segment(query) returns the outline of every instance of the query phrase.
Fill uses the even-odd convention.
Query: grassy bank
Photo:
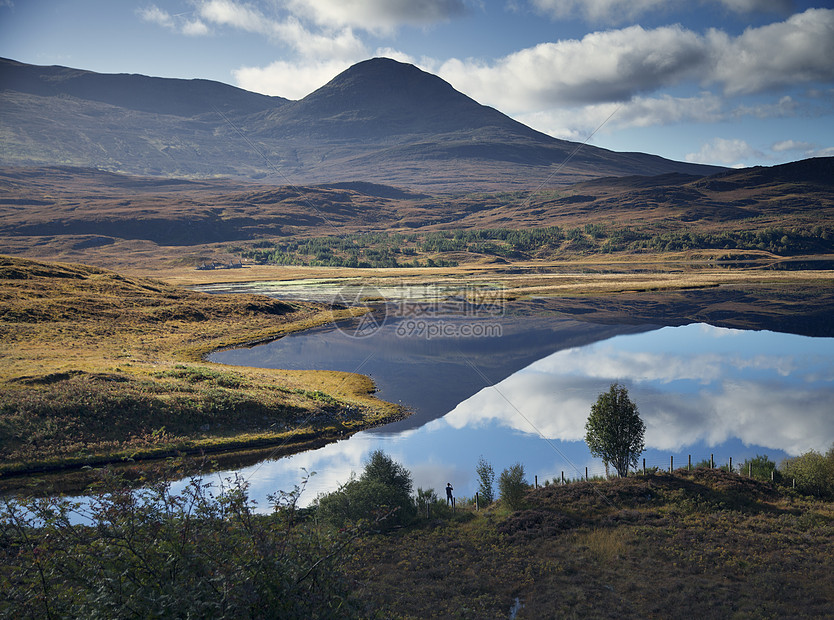
[[[518,618],[662,618],[677,615],[716,618],[814,618],[829,617],[834,591],[830,577],[834,552],[834,504],[797,495],[790,490],[718,470],[699,469],[614,480],[545,487],[529,492],[525,510],[509,513],[498,504],[476,513],[472,507],[459,507],[454,515],[422,520],[417,526],[361,540],[345,567],[355,584],[354,595],[381,617],[404,618],[449,617],[472,618],[508,617],[514,608]]]
[[[751,618],[830,618],[834,595],[831,573],[834,550],[834,504],[778,485],[719,470],[702,468],[532,489],[523,496],[521,509],[512,512],[499,501],[478,511],[461,501],[455,511],[436,499],[428,518],[420,507],[410,519],[401,520],[379,505],[358,521],[335,527],[326,520],[322,506],[300,510],[295,493],[272,496],[273,513],[258,515],[243,480],[210,489],[197,478],[177,497],[155,476],[148,488],[136,495],[107,475],[89,507],[77,506],[65,498],[23,499],[23,505],[0,500],[0,617],[142,617],[423,618]],[[390,499],[390,488],[377,479],[369,485]],[[73,525],[70,518],[79,510],[92,525]]]
[[[167,456],[176,453],[194,453],[276,446],[306,446],[317,436],[339,437],[402,415],[397,408],[372,398],[374,387],[367,377],[338,372],[272,371],[249,368],[230,369],[203,361],[203,355],[220,347],[268,339],[349,316],[356,310],[334,310],[307,303],[286,303],[252,295],[219,296],[194,293],[150,279],[124,276],[109,271],[85,266],[41,263],[13,258],[0,258],[0,339],[3,343],[0,367],[0,475]]]

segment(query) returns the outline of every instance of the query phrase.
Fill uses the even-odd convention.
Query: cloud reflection
[[[735,330],[691,326],[659,330],[652,345],[646,336],[615,338],[602,344],[561,351],[543,359],[459,404],[451,413],[433,424],[458,429],[495,423],[511,429],[565,441],[583,440],[586,417],[598,394],[614,381],[626,384],[647,425],[646,438],[647,449],[674,450],[700,442],[713,446],[737,437],[746,445],[757,445],[796,454],[812,449],[824,452],[834,440],[834,387],[831,370],[834,354],[830,339],[814,339],[815,352],[807,356],[780,352],[785,335],[776,335],[772,350],[762,352],[761,339],[768,336],[759,332],[756,353],[744,354],[746,334]],[[731,335],[734,350],[688,354],[694,338],[702,348],[704,339],[725,339]]]

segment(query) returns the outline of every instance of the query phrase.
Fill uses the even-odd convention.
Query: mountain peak
[[[486,125],[501,125],[515,122],[494,109],[482,105],[454,89],[448,82],[413,65],[382,57],[378,57],[357,63],[335,77],[325,85],[296,103],[292,116],[314,117],[327,123],[338,121],[343,138],[350,133],[401,134],[426,132],[450,132]]]

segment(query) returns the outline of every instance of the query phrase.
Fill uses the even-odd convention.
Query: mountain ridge
[[[605,176],[651,175],[675,172],[704,176],[724,168],[672,161],[651,154],[615,152],[552,138],[460,93],[444,80],[406,63],[376,57],[354,65],[306,97],[296,101],[256,94],[216,82],[119,74],[109,75],[62,67],[41,67],[0,59],[0,126],[8,146],[0,156],[0,165],[70,164],[141,175],[195,177],[229,176],[279,183],[317,184],[358,181],[397,186],[417,191],[452,193],[538,187],[544,183],[559,185]]]

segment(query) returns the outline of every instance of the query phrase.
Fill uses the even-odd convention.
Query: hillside
[[[280,247],[291,264],[345,265],[352,254],[362,263],[365,250],[383,251],[398,264],[444,260],[459,262],[574,258],[602,252],[635,254],[701,250],[737,252],[767,252],[779,256],[818,255],[834,253],[834,158],[819,158],[771,167],[759,167],[700,177],[673,173],[656,176],[608,177],[551,190],[436,196],[368,182],[331,183],[317,186],[277,186],[227,179],[194,180],[141,177],[70,167],[0,168],[0,245],[5,252],[41,258],[69,260],[122,268],[144,256],[176,256],[180,264],[195,266],[211,260],[270,261]]]
[[[0,256],[0,338],[4,349],[0,361],[0,488],[15,484],[14,472],[71,468],[143,458],[162,458],[175,454],[276,447],[286,452],[310,448],[311,443],[348,435],[364,427],[401,417],[395,408],[372,398],[373,386],[369,379],[347,373],[234,369],[202,361],[202,355],[217,348],[269,338],[350,316],[352,312],[334,310],[303,302],[286,303],[256,295],[212,295],[192,292],[151,279],[130,277],[84,265],[43,263]]]
[[[0,155],[0,164],[32,166],[67,165],[144,175],[194,177],[225,176],[265,180],[273,184],[311,184],[363,181],[434,192],[486,191],[511,188],[530,189],[607,176],[676,173],[703,175],[718,172],[721,168],[672,161],[643,153],[620,153],[560,140],[535,131],[454,90],[448,83],[411,65],[379,57],[356,64],[299,102],[264,96],[210,81],[165,79],[134,75],[105,75],[62,67],[40,67],[0,59],[0,133],[6,147]]]
[[[704,618],[829,618],[834,592],[830,576],[834,539],[830,534],[834,520],[833,503],[803,498],[782,487],[714,469],[683,470],[614,480],[551,485],[528,492],[526,509],[509,513],[495,508],[477,513],[470,508],[458,509],[456,517],[421,519],[420,526],[361,540],[345,568],[357,585],[353,595],[365,607],[396,618],[665,618],[681,616]]]

